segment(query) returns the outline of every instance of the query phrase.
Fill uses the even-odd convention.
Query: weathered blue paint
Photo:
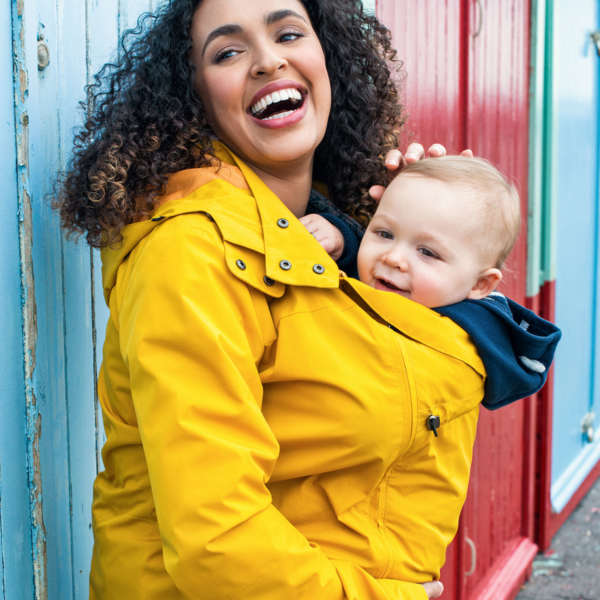
[[[0,241],[0,307],[5,315],[19,315],[5,323],[0,354],[2,373],[0,383],[0,600],[82,600],[88,597],[88,578],[92,544],[91,523],[92,481],[102,467],[100,451],[104,438],[96,392],[97,374],[108,313],[103,299],[99,254],[80,241],[65,241],[48,200],[57,171],[68,163],[74,128],[83,118],[76,104],[84,98],[84,88],[102,64],[115,56],[119,34],[136,24],[139,13],[156,7],[159,0],[10,0],[0,19],[0,45],[10,51],[0,57],[0,139],[9,140],[0,169],[6,197],[0,204],[0,216],[5,226]],[[40,71],[37,64],[38,41],[49,47],[50,63]],[[373,11],[374,0],[364,2]]]
[[[31,560],[25,559],[32,556],[31,537],[31,514],[29,510],[29,489],[26,458],[27,452],[25,433],[25,405],[23,340],[19,238],[17,165],[15,126],[15,96],[13,82],[13,43],[11,6],[6,5],[0,23],[0,46],[6,51],[0,54],[0,137],[3,141],[3,159],[0,163],[0,177],[4,193],[0,208],[0,221],[3,225],[0,241],[0,312],[11,317],[4,320],[0,359],[3,374],[0,378],[0,496],[0,595],[1,600],[33,598],[33,570]]]
[[[21,284],[21,309],[23,338],[25,405],[26,411],[26,460],[28,480],[31,527],[30,531],[31,539],[34,593],[36,598],[45,598],[46,582],[46,534],[43,516],[43,501],[40,460],[41,415],[39,409],[34,380],[37,352],[37,312],[35,294],[32,239],[33,235],[33,218],[31,202],[30,167],[30,117],[29,110],[30,92],[28,72],[26,61],[26,27],[25,8],[23,0],[11,0],[13,65],[16,153],[19,249]]]

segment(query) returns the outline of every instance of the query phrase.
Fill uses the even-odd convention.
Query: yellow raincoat
[[[479,406],[483,393],[484,367],[466,333],[449,320],[400,296],[374,290],[355,280],[340,278],[336,265],[284,205],[247,166],[220,145],[221,169],[193,169],[172,175],[163,201],[152,219],[125,227],[121,246],[103,250],[103,280],[110,311],[99,389],[107,440],[103,450],[104,468],[94,485],[93,522],[95,540],[91,577],[91,599],[102,600],[238,599],[243,600],[407,600],[427,598],[420,583],[438,577],[465,498]],[[428,415],[441,417],[438,438],[425,425]]]

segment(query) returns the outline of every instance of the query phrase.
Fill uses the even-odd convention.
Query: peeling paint
[[[47,562],[46,533],[43,516],[42,487],[39,445],[42,431],[41,422],[41,415],[36,411],[35,423],[34,428],[30,432],[33,437],[28,441],[31,448],[31,457],[33,465],[31,476],[33,483],[30,489],[30,499],[32,511],[33,528],[32,526],[34,561],[34,577],[36,600],[47,600],[46,568]],[[32,400],[36,406],[35,396],[32,392]]]
[[[47,600],[47,560],[46,531],[43,514],[42,477],[40,459],[40,443],[42,432],[42,421],[35,393],[34,376],[36,361],[37,335],[37,311],[35,299],[35,285],[33,265],[33,222],[29,165],[29,117],[27,102],[29,96],[25,49],[24,0],[13,0],[11,4],[13,32],[13,83],[17,160],[18,226],[21,282],[21,310],[22,314],[25,394],[26,438],[27,455],[26,459],[29,492],[32,551],[32,565],[35,600]]]

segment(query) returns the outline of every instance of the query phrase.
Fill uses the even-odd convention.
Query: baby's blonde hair
[[[486,239],[485,246],[494,258],[496,268],[501,268],[516,242],[520,229],[521,220],[519,195],[514,185],[497,169],[485,159],[451,155],[437,158],[427,158],[408,165],[397,176],[415,175],[438,180],[445,183],[462,185],[473,190],[477,201],[481,201],[485,222],[481,226]]]

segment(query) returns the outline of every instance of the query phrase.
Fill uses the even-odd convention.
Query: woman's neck
[[[293,214],[298,217],[305,215],[306,210],[312,185],[312,160],[310,165],[303,168],[294,168],[283,171],[273,171],[260,169],[255,167],[254,169],[263,181],[280,199]]]

